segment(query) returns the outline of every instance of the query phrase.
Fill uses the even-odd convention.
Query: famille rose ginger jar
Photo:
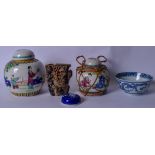
[[[104,64],[107,60],[104,56],[99,56],[96,58],[89,58],[86,60],[84,56],[78,56],[76,60],[80,65],[76,70],[76,76],[79,87],[80,92],[84,95],[87,96],[98,96],[103,95],[105,94],[108,87],[109,86],[110,78],[109,72],[107,68]]]
[[[43,65],[39,60],[35,59],[35,57],[34,53],[30,50],[24,49],[19,49],[21,50],[17,50],[13,56],[12,60],[6,64],[4,72],[4,77],[6,85],[10,90],[12,94],[16,95],[17,96],[33,96],[39,94],[45,80],[45,70]]]

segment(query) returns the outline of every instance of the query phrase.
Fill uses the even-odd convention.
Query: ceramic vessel
[[[12,60],[6,64],[4,71],[4,79],[7,87],[10,89],[11,93],[17,96],[33,96],[39,94],[45,80],[45,70],[43,65],[39,60],[35,59],[35,57],[34,53],[30,50],[24,49],[19,49],[21,50],[17,50],[13,56]]]
[[[60,96],[68,94],[70,88],[69,83],[70,79],[72,76],[72,71],[68,69],[72,66],[69,64],[49,64],[47,65],[46,66],[46,73],[48,85],[50,93],[53,96]]]
[[[153,77],[150,75],[144,73],[132,72],[122,72],[124,73],[120,73],[116,75],[116,78],[118,82],[121,89],[125,92],[131,94],[144,94],[148,89],[152,80],[153,80]]]
[[[87,96],[99,96],[105,94],[109,85],[110,79],[110,77],[109,72],[107,68],[104,64],[107,60],[104,56],[99,56],[96,58],[89,58],[86,60],[87,59],[83,56],[78,56],[76,60],[80,65],[76,70],[76,76],[79,87],[80,92],[84,95]]]

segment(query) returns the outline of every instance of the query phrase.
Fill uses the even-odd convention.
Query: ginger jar
[[[76,60],[80,65],[76,70],[76,76],[79,87],[79,90],[83,95],[88,96],[97,96],[104,95],[106,92],[109,85],[110,79],[110,77],[109,72],[107,68],[104,64],[107,60],[104,56],[99,56],[96,58],[89,58],[87,59],[83,56],[78,56]]]
[[[6,64],[4,71],[4,78],[6,86],[10,89],[11,93],[17,96],[33,96],[39,94],[42,87],[44,83],[45,79],[45,70],[43,65],[40,61],[36,59],[34,53],[30,50],[24,49],[20,49],[15,52],[11,61]]]

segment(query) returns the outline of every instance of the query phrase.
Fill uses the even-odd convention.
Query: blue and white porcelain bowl
[[[148,89],[150,85],[152,80],[153,80],[153,77],[150,75],[144,73],[132,72],[121,72],[123,73],[118,73],[116,76],[116,78],[118,82],[120,87],[123,91],[127,93],[132,94],[138,95],[139,94],[144,94]]]

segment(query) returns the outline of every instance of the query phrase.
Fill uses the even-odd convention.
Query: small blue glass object
[[[82,101],[81,100],[80,96],[76,94],[70,94],[72,93],[62,96],[62,99],[61,100],[63,104],[71,105],[78,104]]]

